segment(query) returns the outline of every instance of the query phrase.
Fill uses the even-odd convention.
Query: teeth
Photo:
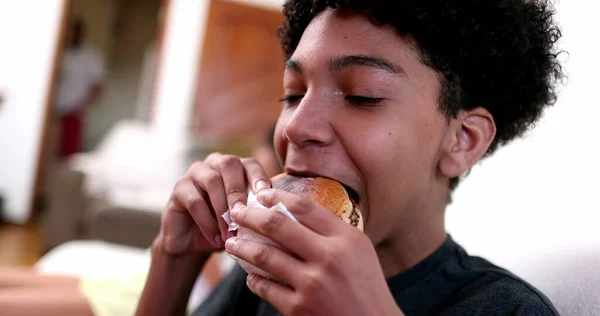
[[[356,208],[353,208],[352,213],[350,216],[350,224],[355,227],[358,227],[360,218],[360,215],[357,213]]]

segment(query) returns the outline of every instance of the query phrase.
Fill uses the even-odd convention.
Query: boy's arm
[[[136,315],[140,316],[157,315],[185,315],[190,294],[197,278],[205,264],[209,258],[210,254],[204,255],[200,257],[184,256],[173,256],[167,253],[155,242],[152,247],[152,258],[151,265],[144,289],[137,308]]]

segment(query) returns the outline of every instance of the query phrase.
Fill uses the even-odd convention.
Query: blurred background
[[[34,267],[46,273],[80,276],[109,277],[128,275],[132,271],[143,274],[147,256],[146,250],[158,232],[162,210],[176,181],[193,162],[214,151],[256,157],[273,165],[274,160],[268,139],[279,112],[282,85],[283,57],[277,36],[277,28],[282,22],[281,1],[135,0],[34,0],[20,1],[0,0],[0,96],[0,198],[0,280],[3,267]],[[215,263],[216,268],[208,269],[208,280],[215,281],[221,275],[220,264]]]
[[[48,271],[73,274],[96,273],[100,265],[109,270],[111,258],[135,257],[150,245],[159,228],[161,212],[175,182],[193,161],[203,159],[209,152],[218,151],[244,156],[259,155],[269,162],[268,135],[278,115],[282,86],[283,57],[275,31],[282,19],[279,0],[0,0],[0,159],[0,266],[37,266]],[[499,264],[528,273],[536,269],[537,265],[519,266],[532,252],[541,253],[591,246],[600,259],[600,204],[596,199],[600,176],[597,123],[600,107],[595,91],[600,69],[597,58],[598,44],[589,36],[600,31],[595,14],[598,4],[572,0],[557,2],[558,19],[564,34],[560,46],[569,53],[562,55],[568,78],[560,93],[558,102],[524,139],[518,140],[476,166],[457,190],[446,220],[450,233],[472,253],[482,255]]]

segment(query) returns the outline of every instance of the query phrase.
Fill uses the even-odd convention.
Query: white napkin
[[[266,244],[281,248],[274,241],[247,228],[239,225],[230,219],[230,210],[228,210],[222,216],[229,226],[229,231],[237,231],[237,238]],[[255,194],[248,190],[248,195],[247,206],[258,207],[270,211],[275,211],[285,215],[296,222],[299,222],[288,210],[282,203],[279,203],[273,207],[269,208],[259,203]],[[229,256],[235,260],[247,273],[261,276],[265,278],[274,279],[272,275],[261,269],[233,255],[229,254]]]
[[[257,198],[255,194],[248,188],[247,193],[248,197],[246,205],[248,206],[261,208],[264,209],[269,209],[273,211],[276,211],[290,218],[296,222],[299,222],[294,216],[281,202],[270,208],[268,208],[260,203]],[[239,229],[239,225],[232,220],[230,216],[230,210],[228,210],[221,216],[229,226],[229,231],[235,231]]]

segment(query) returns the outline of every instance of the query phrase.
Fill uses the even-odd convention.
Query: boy
[[[273,275],[281,284],[235,269],[194,314],[206,315],[558,315],[551,303],[538,291],[510,273],[482,259],[470,256],[444,232],[444,211],[459,177],[478,161],[528,129],[555,98],[554,84],[562,74],[553,49],[561,33],[553,21],[553,10],[546,1],[508,0],[445,1],[291,0],[284,5],[285,22],[280,33],[287,60],[284,75],[285,96],[274,139],[278,156],[287,173],[308,176],[324,176],[340,181],[357,193],[365,220],[365,235],[340,221],[317,204],[282,191],[269,189],[268,179],[255,160],[215,154],[195,164],[176,185],[164,215],[162,229],[153,246],[153,262],[137,315],[182,315],[194,278],[210,254],[224,247],[227,252],[252,263]],[[276,241],[283,249],[237,239],[228,230],[220,215],[231,208],[234,221]],[[246,185],[252,188],[266,207],[282,202],[303,224],[296,223],[280,214],[244,206]]]

